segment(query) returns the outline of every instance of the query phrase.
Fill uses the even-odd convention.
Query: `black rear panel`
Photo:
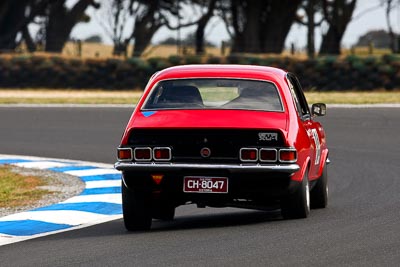
[[[239,149],[245,147],[282,147],[284,143],[282,135],[278,131],[266,130],[240,130],[234,129],[212,130],[197,129],[177,130],[152,130],[136,129],[130,134],[129,143],[132,147],[143,146],[153,147],[160,146],[167,146],[172,148],[172,162],[199,163],[239,163]],[[200,152],[202,148],[209,148],[211,153],[209,157],[202,157]],[[277,137],[267,138],[271,135],[277,134]]]

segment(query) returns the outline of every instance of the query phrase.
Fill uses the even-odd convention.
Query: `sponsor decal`
[[[315,165],[318,165],[320,162],[320,157],[321,145],[318,134],[316,129],[312,129],[311,131],[315,144]]]
[[[258,134],[259,140],[260,141],[278,141],[278,134],[276,133],[264,132],[266,133],[260,133]]]
[[[145,117],[149,117],[155,114],[157,112],[153,111],[143,111],[142,113]]]

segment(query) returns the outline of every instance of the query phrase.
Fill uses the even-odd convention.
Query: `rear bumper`
[[[216,203],[230,203],[235,199],[263,200],[276,199],[286,195],[297,188],[297,183],[291,181],[290,177],[301,168],[297,164],[279,165],[263,165],[255,164],[251,165],[219,164],[194,164],[172,163],[157,164],[151,163],[144,163],[119,162],[115,164],[115,168],[122,171],[122,176],[124,184],[130,189],[147,190],[160,193],[164,199],[175,199],[175,203],[184,203],[189,201],[207,203],[211,202]],[[227,194],[210,194],[188,193],[183,193],[184,177],[187,176],[220,177],[225,177],[229,179],[228,187],[229,189]],[[161,183],[157,185],[152,178],[152,174],[159,174],[163,175]]]
[[[202,171],[225,171],[237,174],[241,173],[245,174],[252,173],[267,173],[269,172],[290,174],[294,173],[300,169],[299,165],[295,164],[280,165],[274,164],[269,165],[251,164],[202,164],[180,163],[144,163],[123,162],[119,162],[115,163],[115,169],[122,171],[150,171],[148,172],[157,171],[161,171],[166,172],[171,171],[175,172],[180,171]]]

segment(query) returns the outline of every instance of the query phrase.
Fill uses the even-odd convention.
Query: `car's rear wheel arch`
[[[311,201],[311,208],[315,209],[319,209],[324,208],[328,205],[328,194],[329,196],[328,177],[327,165],[325,162],[324,167],[324,168],[321,174],[321,175],[316,181],[313,188],[310,193]]]
[[[326,149],[321,152],[321,159],[320,163],[321,162],[318,172],[317,176],[319,177],[323,174],[324,168],[325,170],[327,163],[328,165],[329,151]]]
[[[292,182],[293,181],[301,182],[303,180],[305,173],[306,172],[308,171],[309,172],[311,164],[310,158],[308,155],[305,159],[303,164],[301,166],[299,161],[296,163],[300,166],[300,170],[294,174],[291,178]],[[309,173],[307,173],[307,174],[309,178]]]

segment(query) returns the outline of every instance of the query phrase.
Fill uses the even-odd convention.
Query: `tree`
[[[352,15],[356,4],[356,0],[322,0],[322,4],[323,8],[324,18],[327,22],[329,26],[328,30],[323,37],[320,49],[320,55],[325,55],[329,54],[338,55],[340,54],[341,41],[348,25],[352,18]]]
[[[130,39],[124,37],[124,33],[128,25],[128,21],[131,15],[131,10],[130,5],[133,4],[131,0],[103,0],[101,4],[104,13],[99,20],[100,24],[102,25],[105,32],[112,40],[114,45],[113,50],[113,55],[127,54],[127,47],[129,43]]]
[[[175,1],[159,0],[149,0],[147,1],[142,1],[141,6],[142,4],[141,12],[136,13],[136,17],[133,30],[130,39],[134,39],[135,43],[133,51],[133,56],[140,56],[144,51],[150,43],[153,36],[163,25],[167,24],[167,18],[165,14],[169,12],[173,14],[177,14],[177,7],[179,8],[175,3]]]
[[[381,4],[385,7],[386,21],[388,29],[388,33],[390,38],[390,48],[394,54],[395,53],[398,52],[398,45],[396,42],[397,37],[393,30],[393,28],[390,21],[390,15],[392,11],[396,6],[396,5],[395,1],[397,2],[397,6],[398,5],[400,4],[400,0],[397,1],[395,0],[381,0]]]
[[[133,52],[133,56],[140,56],[150,43],[153,36],[161,27],[166,26],[171,30],[191,26],[196,24],[199,21],[188,16],[186,21],[181,22],[183,17],[180,12],[184,6],[190,4],[191,0],[136,0],[137,2],[141,2],[144,7],[141,13],[137,14],[134,25],[134,29],[130,38],[135,40],[135,43]],[[178,25],[173,25],[174,18],[178,20]]]
[[[291,27],[296,18],[296,13],[302,0],[282,0],[278,1],[270,0],[266,1],[250,0],[241,1],[237,0],[231,0],[228,5],[226,4],[223,5],[221,14],[225,22],[228,26],[228,32],[232,36],[233,42],[232,52],[261,53],[281,53],[284,47],[284,43]]]
[[[195,37],[196,54],[199,55],[204,54],[205,50],[204,46],[205,42],[204,33],[205,33],[205,29],[207,25],[210,20],[214,15],[214,11],[215,11],[218,0],[208,0],[203,1],[199,1],[204,3],[199,3],[207,7],[206,11],[200,18],[197,24],[197,28],[195,34],[196,39]]]
[[[45,50],[48,52],[61,52],[64,46],[67,41],[74,26],[78,23],[84,21],[88,21],[90,18],[85,15],[85,11],[89,6],[93,6],[94,8],[98,8],[101,6],[94,0],[80,0],[76,2],[74,6],[70,10],[66,6],[66,0],[55,0],[50,3],[47,13],[47,20],[45,32],[46,34],[45,38],[46,38]]]
[[[43,29],[38,32],[43,35],[45,40],[45,50],[49,52],[61,52],[64,45],[68,39],[73,28],[77,23],[89,19],[84,13],[88,6],[99,7],[95,0],[78,0],[71,9],[68,9],[65,4],[68,0],[3,0],[0,4],[0,49],[12,50],[24,39],[30,51],[34,51],[37,46],[28,29],[28,25],[33,22],[35,18],[42,17]],[[17,39],[19,33],[21,33],[22,38]]]
[[[323,20],[323,19],[317,22],[315,20],[315,15],[317,11],[321,9],[321,1],[319,0],[306,0],[301,7],[304,10],[305,16],[298,16],[298,18],[297,22],[307,27],[307,54],[309,58],[314,58],[315,54],[315,28],[320,26]],[[307,21],[304,21],[305,18],[307,18]]]
[[[180,11],[184,5],[188,5],[192,0],[109,0],[116,3],[120,2],[119,8],[117,4],[112,7],[116,9],[107,16],[112,17],[108,21],[108,25],[104,25],[107,30],[114,41],[114,45],[119,45],[126,51],[127,46],[130,42],[134,42],[133,56],[141,56],[144,51],[150,43],[153,36],[160,28],[165,26],[172,30],[175,30],[179,28],[194,25],[198,21],[190,21],[193,18],[189,18],[188,22],[180,23],[182,17]],[[178,25],[173,25],[173,20],[178,20]],[[124,36],[122,32],[130,32],[130,35]],[[128,14],[129,19],[128,20],[125,14]]]
[[[40,14],[47,6],[50,0],[21,0],[17,1],[13,0],[2,0],[0,3],[0,50],[14,50],[18,44],[18,43],[22,41],[22,37],[17,40],[18,33],[22,33],[23,38],[27,41],[28,45],[32,48],[32,40],[29,33],[27,28],[28,24],[32,22],[36,16]]]
[[[135,43],[133,52],[134,56],[140,56],[149,44],[153,36],[160,28],[168,23],[168,18],[172,13],[174,16],[178,13],[179,5],[179,1],[171,0],[103,0],[110,13],[107,14],[108,21],[102,23],[103,27],[114,43],[114,54],[127,54],[127,46],[132,40]],[[130,32],[127,36],[123,34],[126,32]]]
[[[5,50],[14,50],[17,44],[16,39],[18,32],[24,27],[18,22],[25,20],[25,10],[28,4],[28,0],[24,0],[20,3],[16,3],[16,1],[5,1],[0,4],[0,49]]]

